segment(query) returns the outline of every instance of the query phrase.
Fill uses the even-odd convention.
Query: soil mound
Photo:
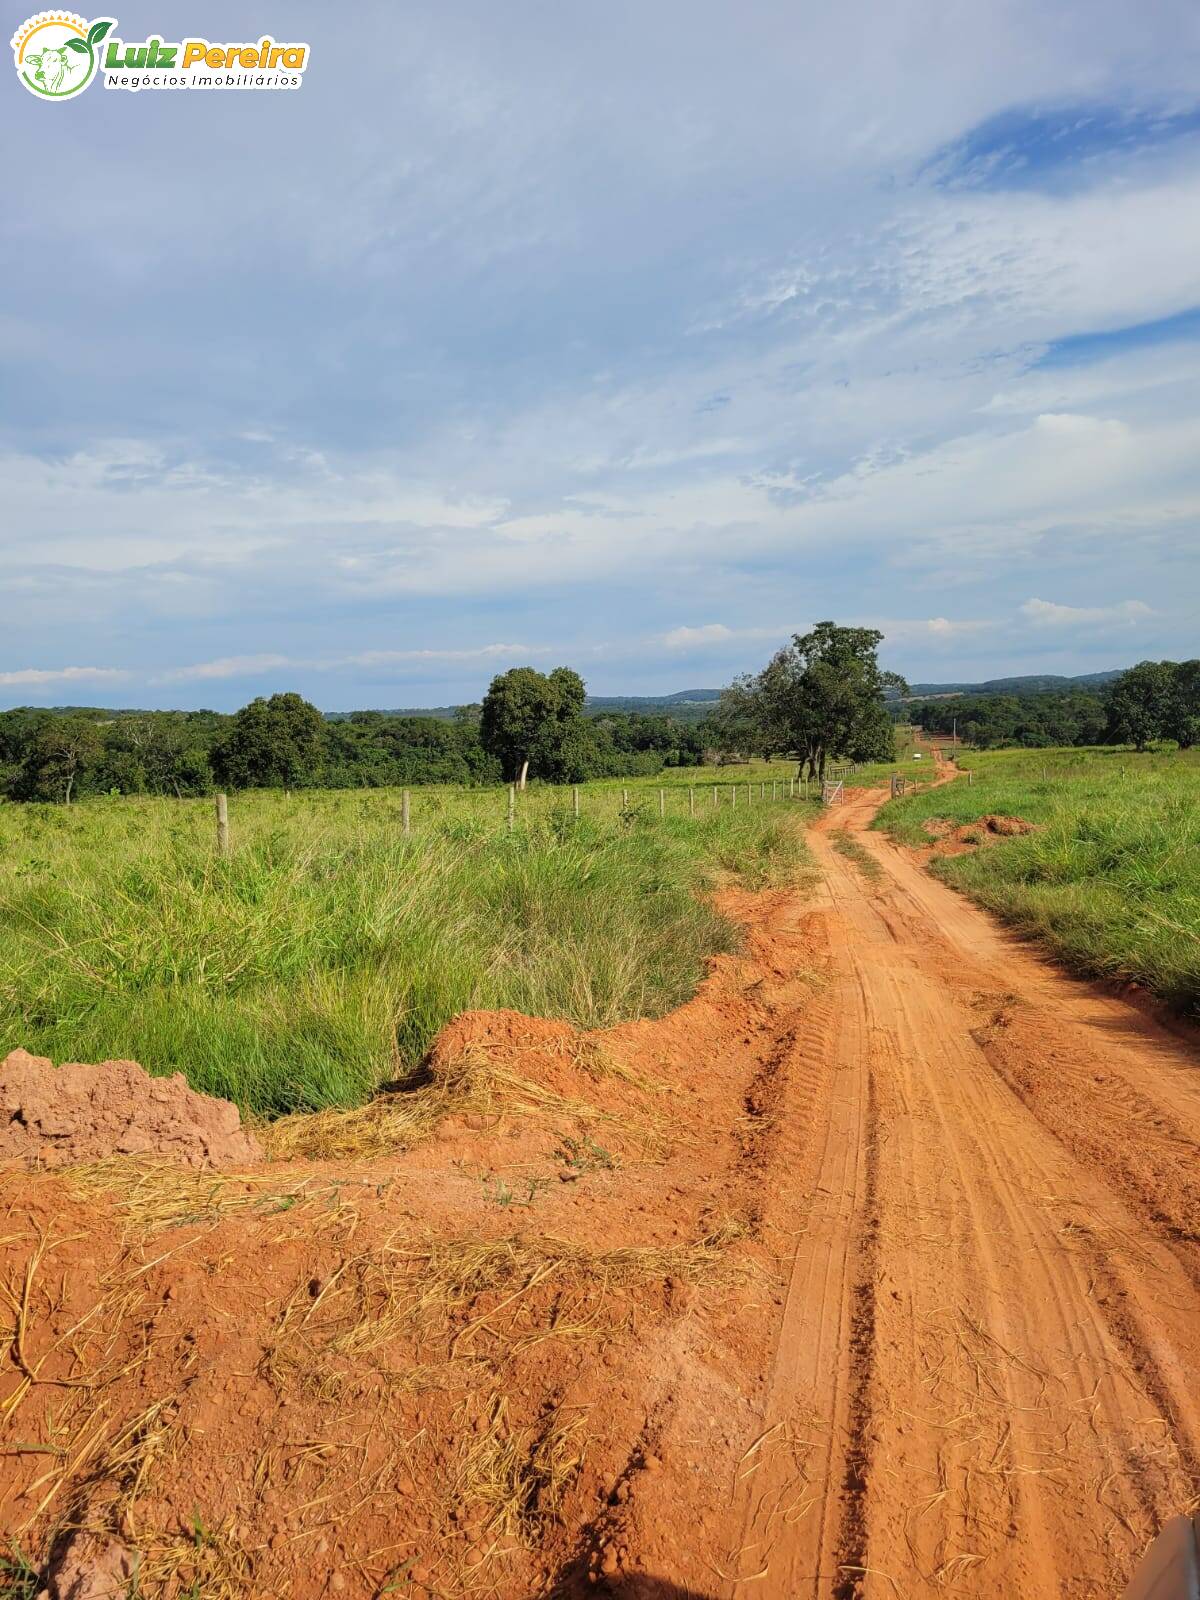
[[[191,1091],[181,1073],[157,1079],[131,1061],[112,1060],[97,1064],[66,1063],[56,1069],[51,1061],[17,1048],[0,1063],[0,1164],[57,1167],[123,1153],[159,1157],[195,1168],[244,1165],[263,1159],[258,1141],[242,1128],[238,1109],[230,1102]]]
[[[980,817],[978,826],[985,828],[992,834],[1005,837],[1026,835],[1034,830],[1035,825],[1022,818],[1002,815],[990,814]]]
[[[976,848],[996,843],[1001,839],[1026,835],[1036,830],[1037,825],[1021,818],[999,814],[986,814],[971,822],[959,824],[948,818],[932,818],[924,822],[923,829],[937,844],[936,854],[943,857],[968,853]]]

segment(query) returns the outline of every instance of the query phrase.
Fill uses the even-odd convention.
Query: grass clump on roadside
[[[876,883],[882,878],[882,871],[876,860],[864,846],[842,829],[834,832],[831,836],[832,847],[855,864],[869,882]]]
[[[757,886],[792,876],[805,856],[793,806],[699,804],[692,818],[677,787],[660,818],[657,789],[636,789],[627,808],[611,787],[586,799],[578,819],[560,790],[529,795],[511,834],[505,826],[502,795],[439,791],[405,837],[395,793],[248,794],[231,803],[235,850],[227,861],[215,855],[209,803],[112,799],[74,807],[0,807],[0,1053],[18,1045],[58,1061],[132,1057],[153,1073],[183,1072],[195,1088],[228,1097],[256,1116],[361,1104],[382,1083],[411,1073],[441,1025],[464,1009],[506,1007],[595,1027],[667,1011],[693,991],[709,955],[734,947],[737,933],[704,899],[704,891],[729,873]]]
[[[999,841],[969,854],[935,860],[935,871],[1024,933],[1042,940],[1080,974],[1138,981],[1180,1009],[1200,1014],[1200,760],[1193,752],[1135,756],[1124,750],[963,753],[961,764],[972,769],[975,777],[890,803],[875,821],[903,843],[926,846],[933,842],[923,824],[937,818],[962,826],[989,814],[1019,817],[1036,825],[1032,833]]]

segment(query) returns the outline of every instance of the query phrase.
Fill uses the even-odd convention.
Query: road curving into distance
[[[1068,977],[867,827],[883,797],[872,792],[830,809],[811,832],[830,938],[824,1078],[803,1169],[787,1175],[793,1192],[812,1195],[796,1243],[762,1422],[778,1445],[738,1485],[725,1593],[759,1598],[968,1596],[981,1600],[1115,1597],[1161,1522],[1195,1502],[1200,1483],[1200,1053],[1142,1009]],[[874,870],[833,847],[841,829],[869,853]]]

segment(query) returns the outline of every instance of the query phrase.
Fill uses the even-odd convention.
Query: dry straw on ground
[[[540,1119],[558,1130],[572,1124],[602,1128],[648,1159],[661,1159],[670,1147],[669,1123],[653,1101],[666,1090],[649,1077],[624,1066],[608,1051],[588,1040],[572,1041],[565,1057],[585,1074],[598,1080],[610,1075],[634,1090],[640,1103],[626,1112],[602,1108],[579,1096],[564,1095],[506,1069],[486,1043],[476,1043],[449,1064],[441,1066],[432,1082],[414,1088],[380,1094],[360,1108],[283,1118],[258,1131],[269,1156],[277,1160],[325,1160],[368,1159],[407,1150],[427,1138],[445,1116],[478,1116],[490,1125],[501,1119]]]

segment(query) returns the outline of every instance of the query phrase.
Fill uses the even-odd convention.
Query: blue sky
[[[0,220],[0,586],[0,702],[236,707],[257,693],[295,687],[326,708],[445,703],[479,696],[493,672],[518,663],[575,665],[598,694],[719,685],[822,617],[880,626],[885,662],[917,680],[1092,669],[1200,652],[1200,15],[1192,4],[839,5],[628,3],[239,7],[184,3],[116,7],[121,37],[304,38],[313,50],[304,88],[292,94],[85,94],[60,106],[37,102],[10,75],[0,106],[10,185]]]

